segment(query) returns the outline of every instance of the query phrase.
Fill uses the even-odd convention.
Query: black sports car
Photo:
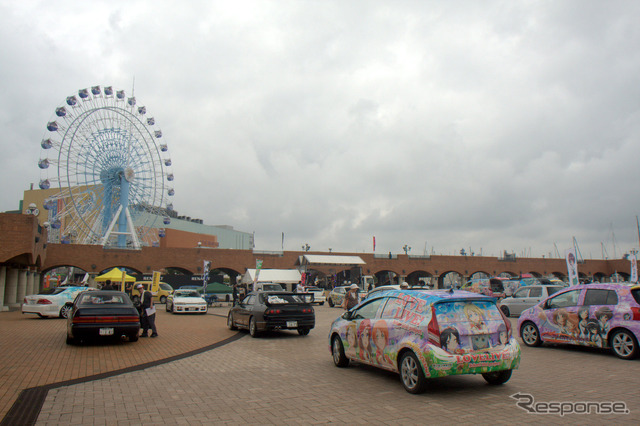
[[[82,340],[102,338],[119,338],[126,337],[131,342],[137,341],[140,328],[140,320],[139,313],[132,303],[128,295],[120,291],[103,290],[99,291],[85,291],[79,294],[74,301],[72,309],[67,319],[67,344],[73,344]]]
[[[310,303],[313,299],[313,294],[301,294],[289,292],[273,292],[255,291],[250,293],[229,311],[227,322],[229,329],[246,328],[252,337],[256,337],[262,331],[288,329],[296,329],[300,335],[307,335],[315,325],[315,312]]]

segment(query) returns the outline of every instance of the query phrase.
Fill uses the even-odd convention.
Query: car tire
[[[134,333],[136,334],[130,334],[128,337],[129,342],[134,342],[138,341],[139,337],[138,333]]]
[[[321,302],[318,304],[322,306],[323,304],[324,306],[324,301],[322,302]]]
[[[508,307],[503,305],[501,305],[500,308],[501,310],[507,318],[510,317],[510,311]]]
[[[487,381],[488,384],[493,385],[501,385],[507,382],[510,378],[512,374],[512,370],[502,370],[504,371],[499,371],[486,373],[482,373],[483,378]]]
[[[66,338],[66,344],[69,345],[75,345],[76,343],[76,339],[72,337],[68,336]]]
[[[233,318],[233,316],[230,312],[228,315],[227,322],[227,326],[229,330],[237,330],[237,327],[234,323]]]
[[[333,337],[331,346],[332,350],[332,356],[334,363],[337,367],[342,368],[349,366],[349,360],[346,356],[343,345],[339,336],[337,335]]]
[[[418,394],[423,392],[426,387],[426,379],[423,372],[422,367],[414,353],[409,351],[402,355],[400,363],[400,374],[402,383],[406,391],[413,394]]]
[[[258,337],[259,333],[257,329],[257,325],[254,317],[251,317],[249,323],[249,334],[254,338]]]
[[[327,302],[329,306],[329,307],[333,307],[334,306],[333,302],[331,298],[330,297],[327,301]]]
[[[162,304],[166,304],[167,301],[167,297],[165,296],[161,296],[160,299],[160,303]]]
[[[165,306],[166,312],[170,312],[170,309],[168,304],[165,304]]]
[[[63,305],[60,311],[60,317],[66,319],[68,318],[73,308],[72,306],[69,306],[65,304],[66,305]]]
[[[526,321],[522,326],[520,332],[520,336],[525,345],[532,347],[539,347],[542,343],[539,331],[536,325],[530,321]]]
[[[624,329],[614,331],[610,339],[610,346],[615,355],[622,359],[629,360],[636,358],[638,355],[638,343],[632,333]]]
[[[300,335],[305,336],[309,334],[310,330],[309,328],[298,328],[297,330],[299,334]]]

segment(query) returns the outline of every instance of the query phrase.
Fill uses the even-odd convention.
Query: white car
[[[197,313],[206,314],[208,311],[208,306],[207,302],[196,289],[179,289],[174,291],[174,293],[167,298],[166,305],[166,311],[174,313]]]
[[[94,288],[74,286],[59,286],[61,287],[46,288],[42,290],[38,294],[25,296],[23,300],[22,309],[22,313],[36,314],[41,317],[56,317],[67,318],[69,311],[68,306],[65,306],[66,302],[73,302],[75,298],[80,292],[88,290],[98,290]]]
[[[320,305],[324,305],[325,301],[326,301],[326,297],[324,294],[324,290],[318,287],[309,286],[311,287],[305,287],[305,292],[311,293],[315,296],[312,303],[317,303]]]
[[[501,300],[499,304],[500,308],[504,314],[508,317],[512,315],[518,316],[525,310],[537,304],[544,299],[560,290],[564,289],[564,286],[556,285],[528,285],[517,289],[511,297],[507,297]]]

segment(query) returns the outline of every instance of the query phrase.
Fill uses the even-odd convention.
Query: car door
[[[385,299],[379,298],[370,301],[352,311],[347,329],[351,329],[356,335],[355,345],[351,345],[348,338],[349,350],[349,356],[359,361],[370,364],[376,364],[376,354],[373,347],[372,328],[376,320],[378,311]]]
[[[539,303],[547,295],[543,293],[543,286],[530,286],[528,295],[523,299],[522,304],[522,309],[520,313],[525,310]]]
[[[581,332],[584,328],[584,332],[581,336],[582,338],[581,343],[585,345],[600,347],[608,347],[607,337],[611,327],[609,322],[613,317],[617,307],[618,301],[617,293],[611,289],[587,288],[585,294],[584,300],[579,311],[586,313],[578,316],[585,322],[579,324]]]
[[[511,314],[516,315],[520,315],[525,308],[525,303],[529,296],[530,287],[523,287],[518,289],[508,301],[505,305],[509,308]]]
[[[582,289],[575,289],[562,292],[549,298],[544,304],[543,308],[546,320],[539,319],[540,335],[543,340],[552,342],[580,344],[578,319]]]
[[[256,302],[256,295],[250,294],[243,299],[236,307],[234,314],[234,320],[237,325],[244,326],[248,326],[249,319],[251,315],[254,305]]]

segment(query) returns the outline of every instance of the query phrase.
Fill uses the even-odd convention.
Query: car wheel
[[[305,336],[309,334],[310,330],[309,328],[298,328],[297,332],[298,330],[299,335]]]
[[[318,304],[322,306],[323,304],[324,306],[324,301],[322,302],[321,302]]]
[[[249,327],[249,333],[251,336],[252,337],[258,337],[258,333],[257,326],[254,316],[250,318]]]
[[[327,302],[329,306],[329,307],[333,307],[334,306],[333,302],[331,298],[330,297],[327,301]]]
[[[337,367],[343,368],[349,366],[349,360],[345,354],[343,345],[339,336],[334,336],[332,343],[332,355],[334,363]]]
[[[237,330],[237,326],[234,323],[233,319],[233,315],[230,313],[228,314],[227,323],[227,327],[231,330]]]
[[[422,370],[422,368],[416,356],[413,352],[407,352],[402,355],[400,366],[400,371],[402,383],[406,391],[413,394],[417,394],[423,392],[426,387],[426,379]]]
[[[503,312],[506,317],[510,317],[510,311],[508,307],[503,305],[501,305],[500,308],[502,312]]]
[[[539,331],[537,327],[534,323],[528,321],[523,324],[520,332],[522,341],[528,346],[535,347],[542,345],[540,337]]]
[[[64,304],[66,305],[63,305],[60,311],[60,317],[63,318],[67,319],[69,316],[73,308],[74,307]]]
[[[622,359],[628,360],[633,359],[638,356],[638,344],[635,338],[631,333],[626,330],[618,330],[612,335],[610,345],[615,355]]]
[[[501,385],[507,382],[510,378],[512,374],[512,370],[505,370],[501,371],[486,373],[481,374],[485,380],[491,385]]]
[[[129,342],[134,342],[138,341],[139,337],[138,333],[133,333],[135,334],[130,334],[128,337]]]
[[[167,301],[167,297],[165,296],[161,296],[160,299],[160,303],[162,304],[166,304]]]
[[[76,343],[76,339],[72,337],[68,336],[67,336],[66,340],[66,344],[69,345],[75,345]]]

